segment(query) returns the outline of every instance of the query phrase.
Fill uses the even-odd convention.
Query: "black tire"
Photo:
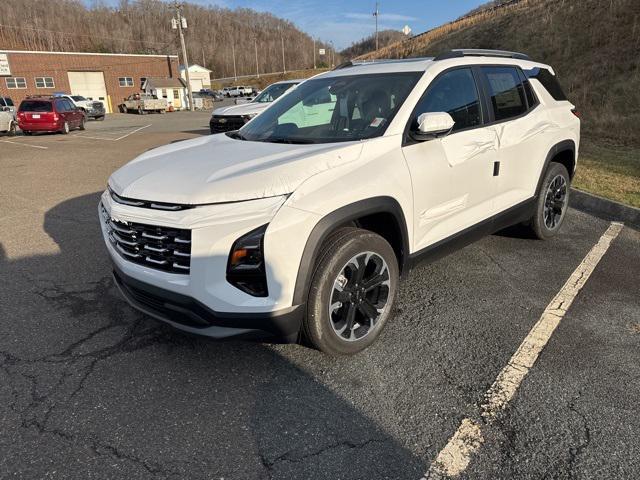
[[[65,121],[61,130],[60,131],[61,134],[65,134],[65,135],[69,133],[70,129],[68,122]]]
[[[104,115],[102,116],[96,117],[95,120],[98,121],[103,121],[105,120],[105,116]]]
[[[11,123],[11,124],[8,131],[8,136],[15,136],[16,134],[16,125],[15,123]]]
[[[338,229],[324,242],[316,262],[309,289],[306,314],[303,321],[302,332],[304,339],[316,348],[330,355],[350,355],[360,352],[369,346],[376,340],[393,311],[399,278],[399,269],[394,250],[384,238],[372,232],[352,227]],[[383,283],[388,284],[377,286],[365,293],[363,285],[383,275],[388,277]],[[349,279],[344,273],[357,264],[362,266],[363,277],[358,282],[356,270]],[[377,315],[373,323],[365,315],[365,308],[372,308]],[[338,290],[341,279],[346,281]],[[340,334],[340,324],[345,329]],[[332,306],[341,305],[331,311]],[[336,299],[345,299],[343,303]]]
[[[86,129],[85,126],[85,119],[84,116],[81,120],[80,125],[78,127],[79,130],[84,131]]]
[[[137,111],[139,115],[144,115],[146,113],[144,109],[140,106],[139,106]]]
[[[532,232],[538,239],[545,240],[550,239],[558,233],[563,223],[569,205],[570,187],[571,178],[565,166],[559,163],[551,162],[548,167],[543,179],[538,197],[535,214],[527,223]]]

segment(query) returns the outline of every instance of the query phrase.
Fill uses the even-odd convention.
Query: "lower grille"
[[[240,116],[226,116],[214,115],[210,121],[210,125],[211,133],[220,133],[237,130],[241,128],[245,124],[245,120]]]
[[[191,231],[186,229],[179,229],[121,221],[112,218],[101,204],[101,211],[109,239],[116,251],[126,260],[170,273],[190,274],[191,245]]]

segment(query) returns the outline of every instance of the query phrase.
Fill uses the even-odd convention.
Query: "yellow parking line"
[[[613,241],[624,227],[622,223],[612,222],[609,227],[579,265],[558,293],[546,308],[537,322],[506,365],[499,374],[493,384],[485,395],[485,402],[481,408],[481,414],[486,424],[491,424],[499,412],[507,407],[525,377],[535,363],[538,357],[576,297],[587,281]],[[466,418],[444,448],[439,453],[422,480],[433,478],[456,477],[466,469],[470,462],[472,454],[479,449],[484,440],[481,431],[481,424],[474,420]]]

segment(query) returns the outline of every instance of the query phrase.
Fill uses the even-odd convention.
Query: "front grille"
[[[190,270],[191,246],[191,230],[148,225],[139,223],[121,221],[112,218],[101,204],[101,211],[109,239],[115,249],[121,256],[129,261],[166,272],[184,274],[189,274]]]
[[[237,130],[241,128],[245,124],[245,120],[240,116],[228,116],[214,115],[210,121],[210,125],[211,133],[220,133]]]

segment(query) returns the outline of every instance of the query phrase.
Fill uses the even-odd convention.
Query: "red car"
[[[18,125],[25,135],[30,135],[34,132],[58,132],[66,134],[72,129],[77,128],[81,130],[85,130],[85,115],[83,111],[75,106],[68,100],[64,98],[48,97],[29,97],[21,102],[17,115]]]

